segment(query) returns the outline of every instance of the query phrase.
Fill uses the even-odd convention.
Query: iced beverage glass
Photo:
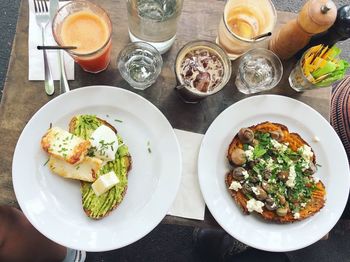
[[[78,48],[67,51],[82,68],[84,70],[91,73],[97,73],[106,69],[110,61],[111,49],[112,44],[111,40],[112,28],[112,24],[108,15],[101,7],[84,0],[80,0],[70,2],[59,9],[54,18],[52,24],[52,29],[55,40],[59,46],[75,46]]]
[[[256,40],[253,38],[269,32],[272,32],[276,23],[277,19],[276,11],[273,4],[270,0],[228,0],[224,9],[224,13],[219,25],[217,43],[226,50],[231,60],[235,59],[247,51],[253,48],[267,46],[267,41],[269,37],[264,37]]]

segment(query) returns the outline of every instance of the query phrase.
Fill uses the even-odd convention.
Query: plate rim
[[[11,170],[12,174],[12,181],[17,203],[31,224],[40,232],[45,236],[55,242],[64,246],[75,249],[79,249],[91,252],[100,252],[112,250],[124,247],[133,243],[139,240],[151,232],[163,220],[175,199],[181,183],[182,173],[182,156],[180,146],[176,135],[174,129],[169,121],[163,113],[150,101],[138,94],[120,87],[105,85],[90,85],[77,88],[61,95],[59,95],[49,101],[40,107],[31,117],[22,130],[16,144],[15,149],[13,154]],[[127,96],[131,96],[141,100],[152,108],[152,112],[158,114],[163,120],[173,140],[175,148],[173,148],[178,162],[176,165],[179,169],[174,172],[178,174],[173,178],[172,191],[166,190],[167,192],[171,192],[167,199],[167,203],[163,205],[168,207],[162,209],[162,214],[155,218],[152,223],[142,223],[143,232],[137,232],[132,240],[122,243],[122,245],[114,244],[109,245],[107,248],[95,246],[91,246],[84,248],[80,245],[71,245],[72,241],[62,241],[57,239],[53,236],[49,235],[45,232],[45,228],[39,228],[40,224],[38,225],[30,214],[27,209],[23,208],[24,203],[19,188],[17,180],[20,180],[19,175],[14,175],[17,168],[16,163],[16,159],[19,155],[18,151],[20,145],[24,139],[23,135],[29,127],[29,124],[52,104],[57,103],[76,93],[93,92],[89,90],[102,89],[108,90],[105,92],[111,92],[122,93]],[[145,206],[149,205],[153,198],[159,187],[159,182],[152,196]],[[71,243],[67,245],[68,242]]]
[[[220,113],[209,126],[203,138],[200,149],[197,163],[198,167],[198,172],[200,187],[203,197],[208,208],[210,212],[219,225],[227,232],[235,238],[240,241],[254,248],[267,251],[274,252],[285,252],[297,250],[308,246],[316,242],[321,239],[325,235],[323,235],[318,239],[305,245],[306,244],[297,245],[293,247],[277,248],[266,248],[256,244],[249,241],[249,243],[241,238],[240,236],[234,235],[230,233],[230,227],[220,220],[221,218],[217,219],[218,215],[215,213],[217,212],[206,191],[207,190],[204,179],[205,175],[203,173],[201,164],[205,148],[206,142],[211,131],[215,126],[218,120],[223,117],[235,108],[238,108],[241,104],[250,102],[250,100],[258,100],[266,98],[270,99],[280,99],[284,100],[304,106],[308,110],[312,111],[312,113],[330,126],[334,135],[335,133],[335,139],[342,145],[341,141],[330,124],[320,113],[310,106],[303,102],[292,98],[287,96],[271,94],[267,94],[265,95],[256,95],[245,98],[233,104]],[[333,228],[340,218],[345,208],[347,200],[345,200],[343,206],[338,213],[336,218],[329,229],[329,231]],[[350,177],[346,177],[347,185],[347,195],[349,195],[350,187]],[[340,149],[343,156],[347,159],[345,150],[343,145]],[[349,167],[347,164],[347,169],[349,172]]]

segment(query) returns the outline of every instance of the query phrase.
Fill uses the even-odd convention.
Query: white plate
[[[348,197],[350,181],[348,161],[342,144],[336,133],[325,119],[320,114],[310,107],[296,100],[282,96],[270,95],[260,95],[245,99],[229,107],[216,118],[207,131],[203,139],[198,160],[199,178],[201,189],[206,203],[210,211],[219,224],[232,236],[242,242],[255,248],[270,251],[290,251],[305,247],[319,240],[329,232],[341,216]],[[311,146],[315,151],[317,163],[323,165],[316,174],[325,184],[327,195],[326,204],[320,212],[303,221],[285,225],[269,223],[254,215],[245,216],[230,196],[224,182],[225,175],[229,168],[226,158],[226,152],[231,141],[240,128],[250,126],[265,121],[271,121],[286,125],[290,131],[299,133]],[[312,142],[315,135],[320,138],[320,142]]]
[[[21,209],[33,225],[44,235],[58,243],[71,248],[89,251],[105,251],[120,248],[138,240],[147,234],[160,222],[167,212],[175,198],[180,183],[182,163],[179,145],[172,127],[163,114],[153,105],[149,101],[134,93],[114,87],[99,86],[81,88],[62,95],[54,99],[45,105],[33,116],[24,129],[18,141],[15,151],[13,162],[13,182],[16,196]],[[124,199],[117,209],[101,220],[95,221],[86,216],[82,208],[79,182],[62,178],[52,174],[44,164],[49,156],[40,147],[40,139],[51,124],[67,129],[71,118],[77,114],[94,114],[106,120],[115,126],[129,148],[133,163],[129,176],[128,188]],[[148,140],[150,144],[151,153],[148,152]],[[115,119],[124,121],[119,123]]]

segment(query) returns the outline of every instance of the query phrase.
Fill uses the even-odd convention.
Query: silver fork
[[[50,20],[50,17],[48,8],[47,4],[45,0],[32,0],[34,1],[34,5],[36,21],[42,32],[42,44],[44,47],[45,43],[45,29]],[[46,50],[43,50],[44,61],[45,79],[45,90],[48,95],[52,95],[54,92],[54,83],[51,71],[48,62]]]

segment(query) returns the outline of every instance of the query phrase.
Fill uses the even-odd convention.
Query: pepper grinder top
[[[325,31],[332,26],[335,21],[337,13],[336,7],[333,1],[329,0],[309,0],[303,7],[297,17],[281,27],[280,29],[273,33],[269,43],[269,49],[278,55],[282,59],[289,59],[308,44],[312,36],[321,32]]]
[[[313,35],[325,31],[332,26],[336,19],[337,14],[337,10],[336,6],[333,1],[327,0],[309,0],[303,7],[299,14],[297,19],[299,24],[303,29],[306,32]]]

